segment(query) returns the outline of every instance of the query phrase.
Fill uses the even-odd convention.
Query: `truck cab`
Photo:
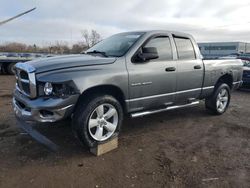
[[[170,106],[174,104],[182,104],[199,98],[200,96],[203,84],[204,67],[198,47],[191,36],[186,34],[166,32],[159,32],[156,34],[149,34],[144,36],[141,43],[128,54],[127,62],[127,66],[129,77],[130,105],[131,111],[138,111],[139,108],[144,109],[165,105]],[[143,50],[153,49],[157,50],[158,57],[147,61],[144,61],[139,58],[136,58],[139,54],[143,54]]]

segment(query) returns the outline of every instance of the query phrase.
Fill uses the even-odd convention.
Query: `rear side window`
[[[177,49],[178,59],[183,60],[190,60],[195,59],[195,53],[194,48],[190,39],[186,38],[174,37],[175,42]]]
[[[158,37],[150,39],[150,41],[144,46],[147,47],[155,47],[157,50],[159,58],[156,59],[154,59],[159,61],[164,60],[171,60],[173,59],[172,50],[169,37],[163,36],[159,36],[161,37]]]

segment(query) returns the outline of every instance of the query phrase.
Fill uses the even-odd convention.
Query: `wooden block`
[[[103,155],[104,154],[117,148],[118,148],[118,137],[116,137],[111,140],[105,143],[97,145],[97,147],[92,148],[91,147],[90,152],[97,156]]]

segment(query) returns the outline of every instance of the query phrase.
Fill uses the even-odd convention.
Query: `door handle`
[[[199,65],[196,65],[195,64],[194,69],[200,69],[203,68]]]
[[[176,70],[176,68],[174,67],[168,67],[164,70],[167,72],[172,72]]]

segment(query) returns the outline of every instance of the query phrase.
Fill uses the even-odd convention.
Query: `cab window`
[[[169,37],[165,36],[161,36],[157,37],[150,39],[146,45],[143,47],[153,47],[157,49],[158,55],[159,56],[156,60],[155,58],[154,61],[158,61],[171,60],[173,59],[172,50]]]
[[[196,58],[195,55],[195,53],[193,45],[190,39],[189,38],[175,37],[174,38],[175,44],[176,44],[178,59],[181,60],[192,60]]]

